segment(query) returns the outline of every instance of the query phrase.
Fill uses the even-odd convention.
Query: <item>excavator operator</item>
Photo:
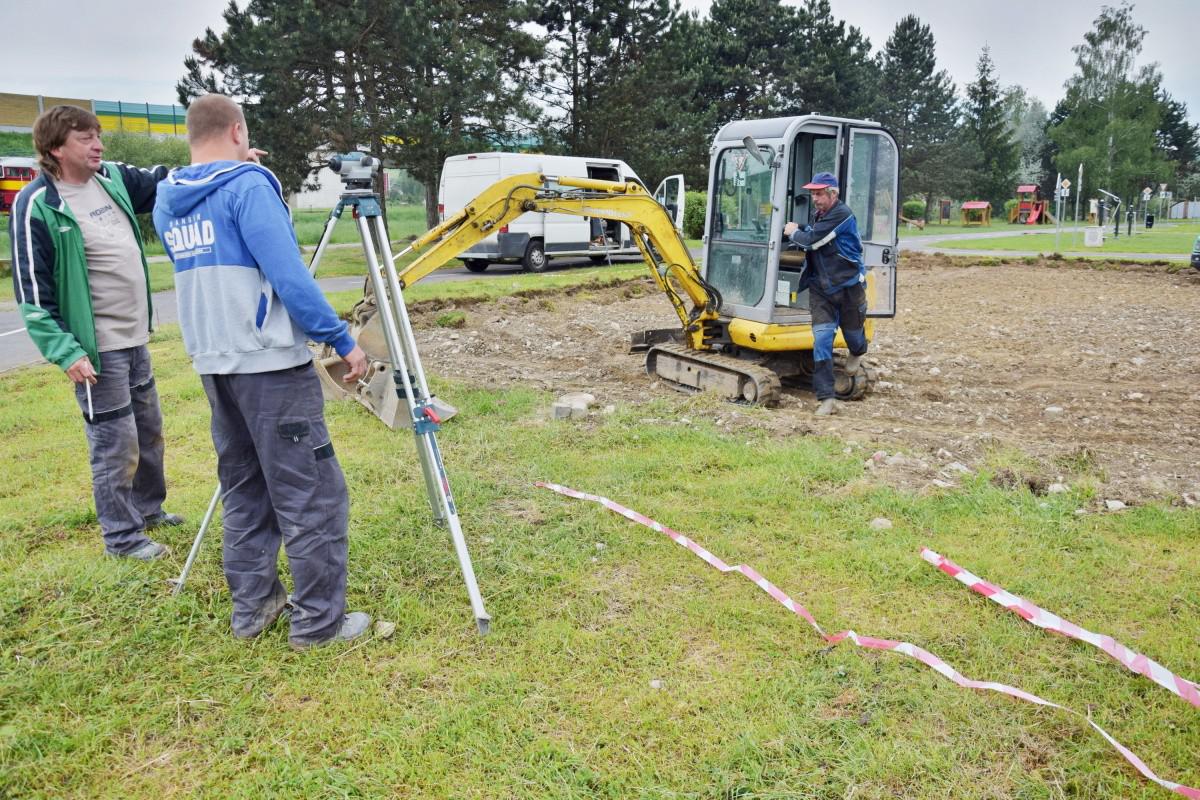
[[[814,224],[802,226],[790,220],[782,231],[788,242],[806,251],[808,267],[802,277],[800,287],[809,289],[809,301],[814,339],[814,362],[813,387],[819,403],[815,415],[825,416],[837,413],[833,364],[833,345],[839,325],[851,353],[845,367],[848,374],[856,373],[868,347],[864,326],[868,306],[865,292],[866,272],[862,246],[854,213],[839,198],[839,183],[836,176],[828,172],[818,172],[804,188],[811,191],[816,213]]]

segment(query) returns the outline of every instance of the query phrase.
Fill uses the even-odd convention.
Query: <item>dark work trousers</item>
[[[336,634],[344,616],[348,538],[348,500],[346,484],[325,426],[321,386],[312,364],[290,369],[263,373],[200,376],[212,410],[212,435],[218,458],[218,474],[222,489],[224,539],[223,562],[233,601],[232,626],[235,631],[251,628],[262,609],[284,590],[277,574],[278,552],[282,538],[294,584],[290,639],[308,643],[320,642]]]
[[[144,531],[146,519],[161,515],[166,492],[162,419],[148,348],[144,345],[101,353],[97,384],[91,386],[92,418],[88,416],[87,392],[83,384],[75,384],[76,399],[83,413],[88,444],[96,511],[107,551],[115,555],[126,555],[150,541]]]
[[[852,355],[864,355],[868,347],[864,329],[867,307],[864,284],[859,283],[827,295],[810,286],[809,301],[814,339],[814,372],[812,381],[817,400],[823,400],[835,397],[835,384],[833,366],[833,346],[838,327],[842,329],[843,337]]]

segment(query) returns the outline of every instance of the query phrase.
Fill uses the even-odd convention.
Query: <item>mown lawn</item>
[[[1123,226],[1120,237],[1113,237],[1111,228],[1107,229],[1103,247],[1091,248],[1084,246],[1084,235],[1082,231],[1075,234],[1065,231],[1058,237],[1060,251],[1077,251],[1101,254],[1107,252],[1190,254],[1195,240],[1200,233],[1200,221],[1178,221],[1171,223],[1163,223],[1149,230],[1139,229],[1131,236],[1127,236]],[[1034,234],[981,239],[940,242],[936,247],[950,249],[995,250],[1019,250],[1052,251],[1055,247],[1055,234],[1052,226],[1050,230]],[[1003,228],[992,227],[992,232],[1003,232]]]
[[[352,497],[349,605],[398,624],[394,637],[295,655],[279,625],[251,644],[235,642],[228,633],[229,602],[214,535],[181,597],[171,598],[166,579],[177,574],[215,483],[206,401],[172,327],[151,343],[166,421],[170,509],[188,516],[188,526],[163,535],[174,551],[169,561],[146,565],[101,559],[79,413],[57,369],[31,368],[0,376],[0,449],[6,469],[0,509],[0,796],[33,797],[858,798],[1158,798],[1168,794],[1145,781],[1076,717],[958,688],[909,658],[825,646],[811,630],[740,576],[721,575],[664,537],[587,503],[565,499],[531,485],[542,479],[609,496],[693,537],[729,563],[748,562],[810,609],[826,628],[907,640],[937,653],[970,677],[1008,682],[1091,715],[1164,777],[1200,785],[1200,713],[1087,646],[1039,631],[922,563],[921,544],[1085,627],[1110,634],[1193,680],[1200,676],[1200,517],[1193,511],[1151,505],[1112,515],[1074,515],[1088,491],[1043,497],[993,487],[985,471],[955,491],[920,496],[878,487],[861,466],[871,448],[814,436],[771,440],[751,426],[733,433],[710,422],[729,406],[661,391],[650,404],[570,423],[547,420],[551,396],[520,387],[497,390],[435,380],[435,391],[462,409],[439,436],[494,632],[478,637],[446,533],[432,524],[410,433],[388,431],[355,404],[331,404],[326,412]],[[881,515],[895,524],[877,532],[868,523]],[[773,412],[741,409],[752,422]],[[990,469],[1014,457],[996,453]]]

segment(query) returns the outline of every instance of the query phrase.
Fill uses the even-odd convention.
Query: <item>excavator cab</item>
[[[720,311],[730,346],[775,355],[771,367],[783,376],[807,372],[811,363],[812,336],[807,291],[799,288],[805,264],[804,252],[790,248],[781,231],[788,221],[811,225],[815,212],[809,190],[802,188],[817,172],[828,171],[838,176],[842,198],[856,215],[868,273],[869,317],[892,317],[895,313],[899,154],[893,137],[877,123],[816,115],[730,122],[717,133],[712,149],[703,268],[704,278],[722,297]],[[855,399],[866,391],[869,375],[839,376],[839,396]],[[873,324],[869,319],[866,333],[870,338]],[[840,334],[836,346],[845,347]]]

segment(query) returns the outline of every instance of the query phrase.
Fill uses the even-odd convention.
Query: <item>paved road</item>
[[[0,301],[0,372],[31,364],[45,363],[26,331],[14,301]],[[463,267],[440,269],[423,279],[422,283],[434,283],[516,275],[522,273],[519,265],[493,264],[482,274],[471,273]],[[177,306],[174,290],[154,293],[155,326],[177,322]],[[343,291],[358,290],[363,286],[364,276],[345,276],[321,279],[317,282],[326,293]],[[551,260],[549,271],[553,271],[579,266],[595,266],[588,258]],[[623,257],[613,259],[614,263],[630,263],[641,259]],[[329,247],[361,247],[357,242],[345,245],[332,245]],[[149,259],[154,262],[166,260],[165,255]]]

